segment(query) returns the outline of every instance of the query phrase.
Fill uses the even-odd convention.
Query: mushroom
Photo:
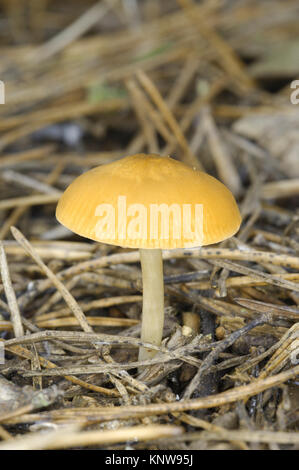
[[[63,194],[57,205],[56,216],[59,222],[77,234],[93,240],[123,247],[139,249],[142,270],[143,292],[143,300],[141,341],[158,346],[161,344],[164,320],[164,295],[162,249],[188,248],[217,243],[234,235],[240,227],[241,219],[238,207],[232,194],[223,184],[213,177],[190,167],[172,158],[155,155],[137,154],[91,169],[74,180]],[[140,347],[139,360],[151,359],[155,354],[155,350]]]

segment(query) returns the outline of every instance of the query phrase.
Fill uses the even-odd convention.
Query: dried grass
[[[128,12],[123,1],[65,2],[63,11],[57,2],[32,2],[25,21],[26,2],[0,1],[3,29],[0,33],[1,60],[0,77],[6,84],[6,104],[0,107],[0,270],[0,340],[7,358],[0,368],[0,449],[121,448],[148,449],[298,449],[298,387],[299,251],[298,206],[299,186],[293,127],[296,117],[283,71],[273,74],[262,61],[278,37],[287,45],[293,38],[298,5],[297,0],[265,2],[224,2],[222,7],[215,1],[170,0],[134,2],[135,8]],[[140,342],[141,278],[138,253],[83,240],[58,225],[55,219],[55,204],[65,188],[79,173],[138,151],[169,154],[220,179],[236,194],[244,220],[238,235],[220,246],[164,252],[166,313],[163,345],[159,348]],[[140,345],[157,349],[154,359],[138,363],[137,352]],[[254,121],[261,122],[267,117],[267,137],[264,141]],[[281,126],[276,148],[273,144],[276,128]],[[251,62],[261,64],[258,77]]]

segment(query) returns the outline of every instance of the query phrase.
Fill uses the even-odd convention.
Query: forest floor
[[[0,2],[1,14],[0,46],[1,54],[0,77],[5,86],[5,102],[0,109],[0,449],[194,449],[270,450],[299,448],[299,210],[299,113],[295,88],[290,85],[299,75],[298,1],[294,0],[263,2],[251,0],[218,2],[183,0],[103,1],[97,2],[76,0],[71,2]],[[80,174],[96,166],[136,153],[166,154],[217,177],[234,193],[244,221],[237,235],[220,244],[195,250],[172,250],[164,252],[166,318],[163,345],[141,372],[138,360],[142,298],[141,274],[138,251],[98,243],[77,236],[60,225],[55,218],[55,206],[65,188]]]

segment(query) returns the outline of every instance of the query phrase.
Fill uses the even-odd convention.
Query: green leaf
[[[169,50],[173,47],[173,42],[169,41],[155,48],[150,50],[147,52],[135,57],[133,60],[133,62],[138,62],[150,59],[163,53]]]
[[[88,102],[93,103],[114,99],[121,99],[127,97],[127,93],[125,89],[115,86],[111,86],[104,83],[99,83],[90,86],[88,90],[87,98]]]

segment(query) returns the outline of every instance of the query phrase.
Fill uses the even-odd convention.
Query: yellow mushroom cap
[[[151,249],[157,248],[166,249],[192,247],[217,243],[234,235],[240,227],[241,219],[238,207],[232,194],[220,181],[205,173],[199,171],[171,158],[154,155],[137,154],[91,169],[74,180],[65,191],[57,204],[56,217],[60,223],[79,235],[101,242],[125,247]]]

